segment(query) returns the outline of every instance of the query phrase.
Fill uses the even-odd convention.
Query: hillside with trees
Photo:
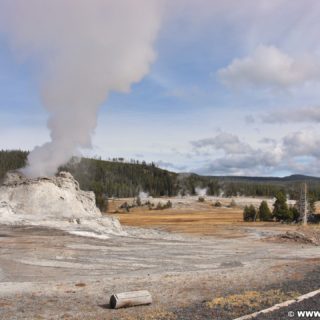
[[[309,197],[315,200],[320,200],[320,178],[297,175],[282,178],[268,177],[249,177],[227,176],[201,176],[196,174],[171,172],[157,167],[153,162],[149,164],[135,160],[126,161],[122,158],[116,158],[107,160],[83,158],[79,159],[74,158],[66,165],[59,169],[70,171],[79,182],[82,189],[87,190],[93,190],[97,196],[110,197],[130,197],[137,196],[141,190],[153,196],[195,195],[196,193],[196,188],[207,188],[207,195],[222,195],[228,197],[241,196],[264,197],[274,197],[281,192],[292,199],[298,199],[301,183],[306,181],[308,185]],[[0,151],[0,179],[4,177],[5,173],[9,170],[13,170],[25,166],[27,158],[28,152],[16,150],[12,151],[3,151]]]
[[[7,171],[14,170],[22,167],[25,166],[26,161],[28,153],[28,152],[17,150],[9,151],[5,150],[1,150],[0,153],[0,181],[5,175]]]

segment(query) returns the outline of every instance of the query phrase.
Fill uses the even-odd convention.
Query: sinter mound
[[[12,171],[7,173],[6,177],[0,189],[0,223],[12,225],[38,225],[59,228],[76,234],[87,235],[92,235],[92,232],[98,236],[107,238],[107,234],[123,234],[119,221],[115,218],[103,216],[100,211],[96,206],[94,193],[80,190],[78,183],[69,172],[60,172],[57,176],[48,178],[39,178],[31,179],[27,178],[17,171]]]

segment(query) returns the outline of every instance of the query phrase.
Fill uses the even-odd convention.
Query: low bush
[[[214,204],[214,207],[222,207],[222,205],[220,201],[216,201]]]

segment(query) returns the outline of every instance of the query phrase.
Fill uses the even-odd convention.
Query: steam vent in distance
[[[100,211],[96,206],[94,193],[86,191],[80,190],[79,184],[69,172],[60,172],[57,176],[48,178],[44,177],[33,179],[28,178],[16,171],[12,171],[7,173],[3,183],[0,187],[0,223],[10,225],[27,225],[51,227],[64,230],[71,233],[86,236],[92,236],[107,239],[109,234],[124,235],[125,233],[122,229],[118,220],[111,217],[103,216]]]

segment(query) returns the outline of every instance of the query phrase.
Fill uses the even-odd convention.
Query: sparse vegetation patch
[[[243,312],[252,312],[268,307],[272,306],[278,303],[298,297],[300,295],[299,292],[288,292],[286,293],[280,290],[270,290],[266,291],[247,291],[241,294],[236,294],[230,295],[223,297],[218,297],[206,303],[206,306],[211,309],[223,309],[229,311],[236,316],[236,315],[243,314]]]

